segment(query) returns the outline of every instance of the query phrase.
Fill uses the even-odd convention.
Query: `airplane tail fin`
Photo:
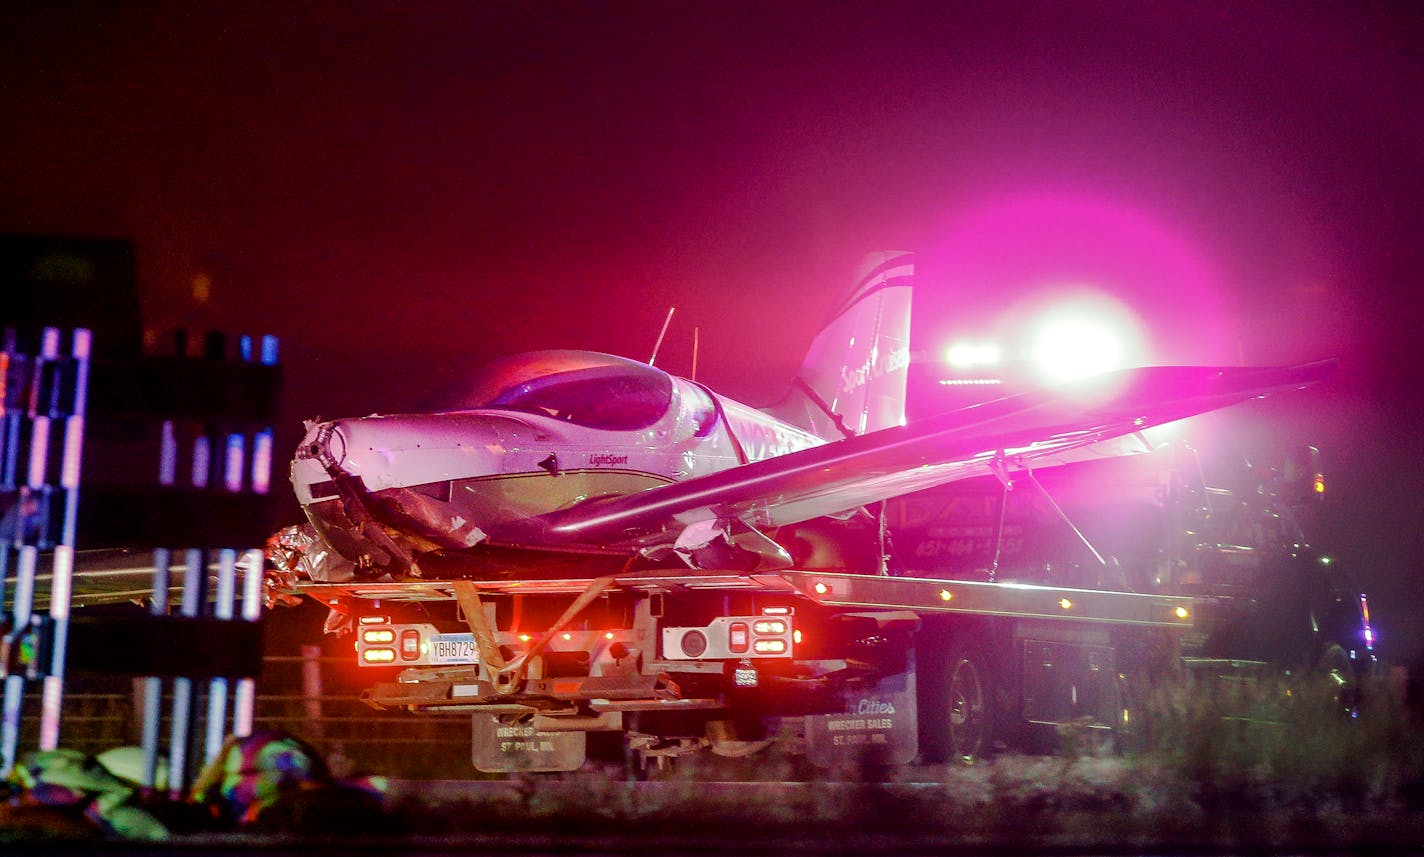
[[[788,396],[772,410],[780,417],[829,438],[861,434],[904,424],[914,257],[904,251],[878,251],[865,256],[853,289],[812,342]]]

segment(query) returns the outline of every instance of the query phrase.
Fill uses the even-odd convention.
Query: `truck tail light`
[[[728,640],[728,650],[735,654],[745,653],[749,646],[749,629],[746,622],[734,622],[729,625]]]
[[[400,650],[401,658],[408,661],[418,659],[421,653],[420,635],[417,630],[410,629],[403,631],[400,636]]]
[[[471,664],[479,662],[472,636],[468,632],[444,633],[429,623],[361,627],[356,636],[355,648],[358,666],[380,666],[399,662],[404,665]]]
[[[702,627],[674,627],[661,629],[663,657],[673,660],[707,660],[758,657],[789,657],[795,632],[790,614],[771,618],[764,615],[719,617]]]
[[[688,658],[699,658],[706,652],[708,645],[708,640],[706,635],[703,631],[694,629],[683,634],[680,643],[681,652]]]

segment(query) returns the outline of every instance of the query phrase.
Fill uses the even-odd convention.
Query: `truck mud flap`
[[[528,722],[508,723],[495,715],[477,713],[472,716],[472,761],[477,770],[488,773],[533,772],[565,772],[580,769],[586,758],[587,733],[582,731],[545,731]]]
[[[832,767],[849,763],[876,765],[907,765],[918,755],[918,728],[914,669],[903,672],[882,678],[877,683],[845,688],[842,693],[844,708],[840,713],[806,716],[807,756],[818,767]]]

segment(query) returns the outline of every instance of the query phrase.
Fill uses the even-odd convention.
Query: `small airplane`
[[[993,473],[1005,480],[1026,469],[1125,453],[1144,429],[1260,396],[1309,385],[1332,371],[1333,361],[1272,368],[1146,367],[1006,397],[909,424],[904,420],[914,259],[908,252],[880,252],[868,256],[852,291],[816,336],[785,398],[762,411],[645,363],[606,354],[566,350],[525,353],[497,361],[473,380],[468,408],[437,413],[371,416],[311,423],[291,465],[291,481],[309,524],[284,530],[269,547],[281,570],[299,569],[317,583],[352,579],[583,577],[667,565],[746,572],[794,567],[886,573],[884,531],[873,510],[883,500],[950,481]]]

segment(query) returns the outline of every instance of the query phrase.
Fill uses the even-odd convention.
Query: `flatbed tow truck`
[[[1011,492],[992,478],[946,486],[891,501],[895,546],[921,564],[922,572],[875,574],[800,569],[747,572],[674,568],[630,570],[600,577],[304,583],[300,590],[353,622],[357,662],[375,679],[363,699],[376,708],[472,717],[474,765],[483,771],[570,771],[584,763],[588,732],[623,733],[625,748],[647,763],[704,750],[738,756],[790,738],[818,765],[975,762],[1000,746],[1041,746],[1069,723],[1112,741],[1131,731],[1146,690],[1157,679],[1187,672],[1242,675],[1278,667],[1323,672],[1339,682],[1347,702],[1375,666],[1367,600],[1299,528],[1324,491],[1316,451],[1305,448],[1264,482],[1231,490],[1204,483],[1197,453],[1181,446],[1140,457],[1077,464],[1023,490]],[[1089,560],[1090,539],[1071,522],[1070,511],[1111,554]]]
[[[1001,568],[997,555],[982,579],[916,561],[893,568],[892,507],[906,497],[982,478],[1002,487],[997,545],[1015,481],[1039,487],[1035,473],[1153,449],[1145,433],[1167,423],[1315,383],[1333,371],[1332,361],[1277,367],[1144,366],[1029,390],[907,420],[913,255],[894,251],[869,254],[853,287],[813,340],[783,400],[760,411],[648,364],[590,351],[536,351],[494,361],[468,383],[469,393],[451,410],[309,422],[291,465],[292,488],[308,520],[268,542],[278,582],[333,609],[328,629],[355,630],[357,661],[376,677],[364,698],[375,707],[472,717],[474,765],[482,771],[568,771],[585,763],[589,733],[623,735],[625,750],[646,761],[702,751],[742,756],[780,740],[799,742],[816,765],[973,761],[995,748],[1068,723],[1115,735],[1129,726],[1137,686],[1212,635],[1218,606],[1250,600],[1107,580],[1080,580]],[[1224,556],[1219,544],[1193,556]]]
[[[365,667],[400,667],[398,677],[369,688],[364,699],[376,708],[474,716],[474,765],[484,771],[572,771],[584,762],[586,732],[625,732],[628,748],[651,760],[709,748],[722,755],[742,755],[778,737],[801,739],[812,762],[829,767],[846,761],[904,765],[913,761],[976,760],[1013,719],[1040,726],[1085,721],[1094,729],[1117,730],[1125,726],[1124,687],[1128,675],[1149,668],[1154,652],[1175,651],[1175,638],[1192,630],[1202,602],[1189,597],[1022,584],[787,570],[754,574],[676,570],[638,572],[591,579],[310,584],[304,593],[356,618],[356,658]]]

